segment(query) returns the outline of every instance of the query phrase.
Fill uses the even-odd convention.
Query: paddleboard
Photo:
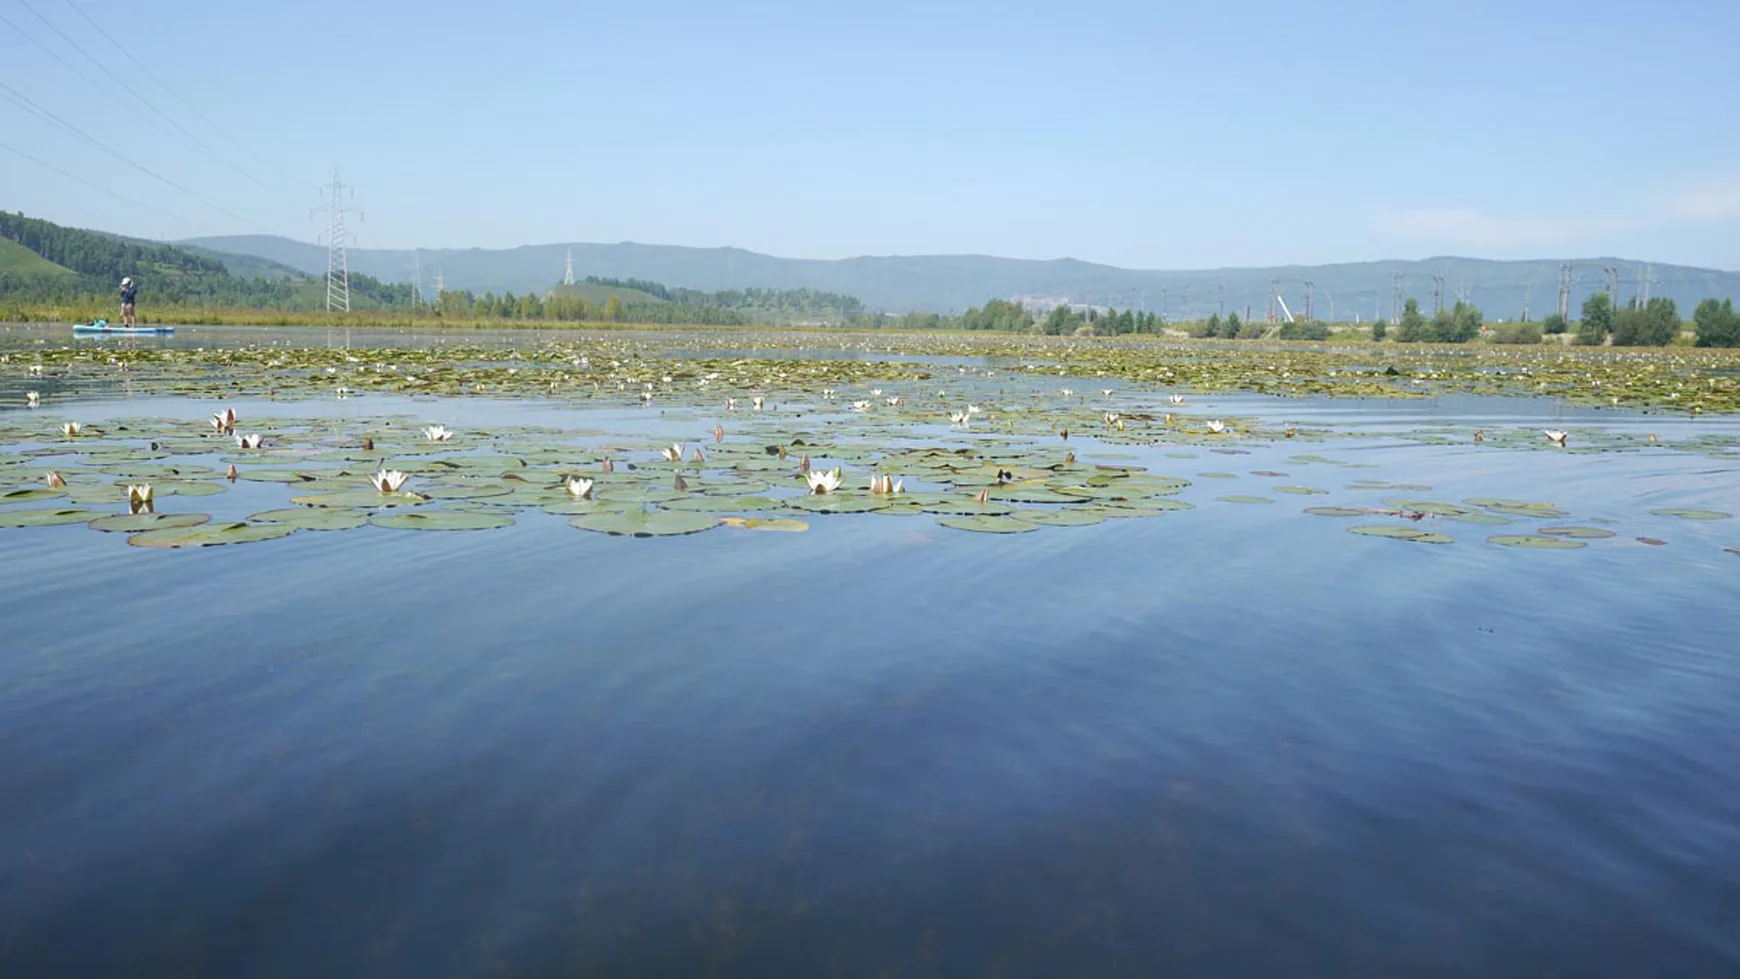
[[[90,333],[140,335],[156,335],[173,334],[176,329],[172,326],[146,326],[132,327],[111,325],[103,321],[90,324],[75,324],[72,329],[76,333]]]

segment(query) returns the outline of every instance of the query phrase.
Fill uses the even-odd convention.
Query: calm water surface
[[[371,528],[188,552],[145,551],[78,526],[0,533],[0,976],[1673,976],[1740,975],[1740,559],[1737,521],[1688,522],[1648,514],[1665,505],[1740,510],[1734,462],[1693,455],[1496,452],[1409,444],[1392,433],[1454,420],[1535,425],[1567,415],[1544,403],[1357,403],[1225,397],[1217,405],[1368,427],[1369,439],[1184,459],[1118,446],[1158,472],[1195,478],[1192,512],[1006,537],[955,533],[924,517],[818,516],[810,533],[630,540],[585,533],[536,511],[504,531],[418,534]],[[1459,542],[1439,547],[1357,537],[1300,506],[1375,501],[1343,490],[1358,477],[1432,484],[1431,500],[1489,495],[1550,500],[1621,535],[1575,552],[1488,547],[1485,527],[1446,525]],[[500,419],[657,433],[668,420],[522,404],[359,399],[318,405],[244,405],[248,416],[403,410],[463,427]],[[241,483],[222,496],[173,504],[238,515],[282,504],[283,486]],[[206,415],[207,403],[144,399],[84,405],[82,414]],[[1321,485],[1333,494],[1244,507],[1214,500],[1287,483]],[[1300,451],[1376,464],[1356,471],[1287,462]],[[1670,421],[1601,413],[1600,422],[1670,432]]]

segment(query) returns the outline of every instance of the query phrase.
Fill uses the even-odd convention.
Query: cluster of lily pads
[[[220,407],[207,422],[151,418],[123,419],[92,425],[23,410],[0,418],[0,472],[0,529],[83,523],[143,547],[189,547],[263,541],[299,532],[357,529],[484,530],[509,526],[525,511],[557,515],[579,530],[640,537],[684,535],[725,527],[764,531],[803,531],[818,514],[924,515],[947,529],[1004,534],[1156,516],[1196,507],[1178,497],[1194,480],[1155,473],[1106,453],[1120,443],[1168,444],[1171,456],[1196,458],[1198,449],[1231,457],[1250,453],[1249,445],[1293,439],[1326,442],[1336,433],[1184,414],[1190,399],[1175,393],[1162,403],[1175,411],[1103,408],[1116,391],[1030,393],[1013,406],[967,402],[925,431],[909,413],[936,414],[918,396],[867,391],[824,390],[801,410],[745,410],[728,433],[723,423],[673,443],[539,425],[461,431],[401,417],[240,419],[233,407]],[[1423,543],[1451,543],[1445,523],[1497,527],[1521,520],[1547,524],[1525,533],[1494,533],[1487,541],[1502,546],[1575,548],[1619,535],[1607,527],[1564,524],[1570,514],[1548,503],[1499,499],[1440,502],[1417,497],[1430,487],[1361,479],[1345,484],[1346,493],[1384,495],[1377,505],[1306,507],[1304,513],[1327,517],[1386,517],[1390,522],[1356,524],[1353,533]],[[1460,431],[1442,428],[1414,438],[1571,451],[1609,436],[1599,432]],[[283,486],[276,504],[237,520],[184,509],[181,501],[227,493],[237,482]],[[1079,458],[1065,424],[1084,424],[1098,455]],[[1694,448],[1727,458],[1733,441],[1703,439]],[[1281,483],[1274,492],[1304,496],[1328,495],[1323,488]],[[1225,495],[1215,499],[1228,504],[1271,504],[1269,496]],[[1657,511],[1689,519],[1727,519],[1726,512]],[[1293,463],[1349,465],[1301,453]],[[1251,475],[1280,481],[1288,473],[1259,469]],[[1232,478],[1234,473],[1200,472],[1197,479]]]
[[[1202,392],[1231,390],[1295,396],[1414,398],[1449,393],[1551,397],[1581,405],[1638,408],[1691,414],[1740,411],[1740,353],[1723,350],[1575,348],[1260,345],[1148,338],[1029,337],[994,335],[787,332],[755,334],[754,347],[840,350],[836,358],[748,357],[721,351],[718,333],[669,332],[576,334],[566,331],[508,348],[442,339],[424,346],[393,350],[273,345],[181,349],[144,343],[129,346],[59,343],[0,354],[0,392],[12,375],[41,401],[59,395],[110,391],[203,397],[274,396],[292,398],[380,393],[554,398],[579,401],[692,405],[721,403],[727,398],[812,396],[829,387],[943,380],[952,371],[943,358],[973,358],[980,372],[1033,381],[1063,377],[1084,387],[1095,379],[1116,378]]]

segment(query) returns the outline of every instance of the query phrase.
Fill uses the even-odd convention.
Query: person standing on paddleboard
[[[128,327],[136,326],[134,303],[138,285],[129,277],[124,277],[121,281],[120,287],[123,321],[124,325]]]

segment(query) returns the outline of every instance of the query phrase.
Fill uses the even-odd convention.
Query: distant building
[[[1020,306],[1037,320],[1046,318],[1053,310],[1070,304],[1067,296],[1046,296],[1027,294],[1013,296],[1010,301]]]

